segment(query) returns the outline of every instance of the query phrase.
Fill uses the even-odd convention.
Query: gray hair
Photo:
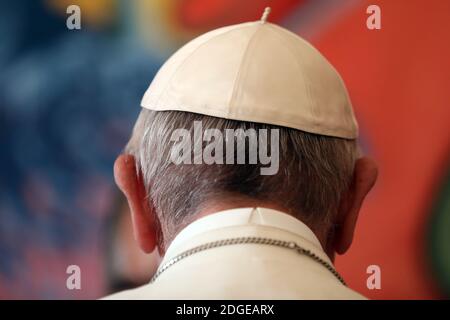
[[[357,141],[314,134],[294,129],[266,124],[230,120],[181,111],[154,111],[142,109],[125,152],[135,156],[137,168],[142,176],[148,193],[148,197],[158,216],[161,223],[161,231],[165,240],[172,238],[207,202],[228,196],[244,196],[259,200],[269,201],[285,208],[292,214],[306,223],[327,227],[333,222],[342,196],[349,188],[357,155]],[[279,129],[279,150],[280,168],[275,175],[260,175],[261,164],[181,164],[177,165],[170,161],[171,148],[173,144],[171,137],[173,130],[183,128],[193,133],[193,121],[201,121],[203,129],[218,129],[222,131],[229,129],[253,129],[257,132],[261,129]]]

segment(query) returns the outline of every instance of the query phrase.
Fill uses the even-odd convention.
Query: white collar
[[[257,207],[257,208],[250,207],[248,208],[239,208],[222,211],[205,216],[196,220],[183,229],[175,238],[169,246],[164,256],[169,257],[184,243],[189,239],[195,236],[205,232],[232,226],[253,225],[259,225],[273,227],[287,231],[297,235],[310,242],[323,251],[323,249],[318,239],[310,228],[305,224],[292,216],[280,211],[266,208]]]

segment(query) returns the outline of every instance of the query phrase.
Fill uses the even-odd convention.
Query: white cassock
[[[333,265],[315,235],[302,221],[282,212],[265,208],[240,208],[215,213],[196,220],[181,231],[170,245],[159,269],[171,262],[152,282],[138,288],[122,292],[106,297],[106,299],[364,299],[364,297],[342,284],[336,275],[331,272],[324,264]],[[216,243],[217,247],[203,248],[199,251],[183,256],[183,252],[207,243]],[[318,260],[291,248],[279,245],[294,244],[316,256]],[[262,242],[261,238],[275,240],[275,243],[241,243],[246,241],[251,242]]]

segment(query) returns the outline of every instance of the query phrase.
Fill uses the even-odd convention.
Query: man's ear
[[[376,182],[378,171],[376,163],[371,158],[365,157],[361,157],[356,161],[352,181],[348,193],[342,197],[337,220],[338,225],[334,239],[334,250],[339,254],[345,253],[351,246],[353,239],[354,232],[360,209],[365,198]]]
[[[150,253],[156,248],[158,240],[158,225],[157,217],[153,208],[150,204],[148,200],[142,176],[136,168],[135,159],[132,155],[122,154],[116,160],[114,166],[114,175],[116,183],[125,196],[128,202],[132,218],[132,222],[135,238],[143,252]]]

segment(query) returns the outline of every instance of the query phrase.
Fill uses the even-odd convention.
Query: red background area
[[[362,211],[352,248],[348,254],[338,259],[337,266],[352,287],[371,298],[386,298],[417,299],[437,297],[428,266],[424,245],[426,229],[435,192],[445,172],[449,153],[450,130],[449,126],[450,112],[450,43],[449,39],[450,21],[450,1],[427,1],[428,10],[424,10],[424,3],[417,1],[375,1],[381,7],[382,19],[382,30],[367,30],[365,23],[367,16],[365,10],[371,1],[355,7],[332,25],[314,42],[340,72],[349,89],[368,151],[379,163],[380,173],[378,182]],[[371,264],[379,265],[382,273],[382,290],[367,290],[365,268]]]

